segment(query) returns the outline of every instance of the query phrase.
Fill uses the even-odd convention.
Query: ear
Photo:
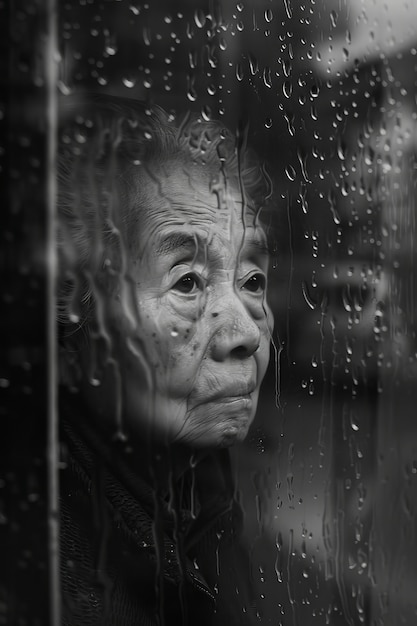
[[[126,338],[135,334],[140,326],[140,318],[136,285],[132,280],[128,280],[120,276],[114,290],[106,299],[106,306],[105,315],[109,330],[117,335],[125,335]]]

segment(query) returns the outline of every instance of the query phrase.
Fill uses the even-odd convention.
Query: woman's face
[[[197,447],[226,446],[244,438],[255,415],[260,385],[265,374],[269,358],[272,315],[266,301],[266,283],[268,256],[263,230],[254,221],[254,213],[248,207],[243,211],[241,194],[236,187],[226,189],[222,181],[209,186],[200,169],[188,174],[178,167],[168,165],[146,187],[147,207],[139,222],[137,236],[131,232],[132,276],[135,284],[139,322],[134,332],[127,322],[122,309],[115,309],[123,390],[123,412],[131,428],[148,425],[164,438]],[[144,375],[143,362],[132,347],[136,332],[144,343],[148,364],[148,376]],[[149,376],[153,381],[153,390],[149,385]]]

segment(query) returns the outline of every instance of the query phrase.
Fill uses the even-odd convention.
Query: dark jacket
[[[190,625],[243,626],[257,621],[249,589],[249,563],[238,539],[243,516],[235,500],[228,452],[223,449],[209,454],[171,481],[169,489],[164,485],[159,487],[157,474],[165,469],[157,468],[152,484],[126,462],[125,444],[114,442],[106,445],[82,420],[63,418],[61,429],[65,463],[61,475],[61,565],[64,626],[154,626],[158,625],[175,626]]]

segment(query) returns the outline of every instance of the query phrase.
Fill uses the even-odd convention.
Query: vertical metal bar
[[[47,350],[48,374],[47,378],[48,394],[47,460],[48,464],[48,495],[49,565],[50,581],[49,585],[50,601],[50,623],[54,626],[59,626],[61,620],[59,550],[59,490],[58,467],[59,457],[58,434],[57,371],[56,300],[57,255],[56,250],[56,169],[55,165],[57,148],[57,111],[58,107],[57,90],[58,41],[57,30],[57,11],[56,0],[48,0],[47,29],[45,67],[47,86],[47,105],[46,109],[47,121],[47,221],[46,229],[47,241],[47,305]]]

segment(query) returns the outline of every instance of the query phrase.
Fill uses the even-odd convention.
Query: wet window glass
[[[97,624],[318,625],[411,625],[417,621],[416,584],[417,428],[415,424],[417,366],[416,295],[417,9],[412,2],[372,0],[128,1],[50,1],[47,7],[17,3],[5,12],[9,26],[9,97],[0,105],[0,121],[10,129],[0,165],[11,190],[2,233],[3,317],[8,329],[0,375],[1,408],[6,430],[0,486],[0,527],[7,546],[7,573],[1,585],[0,623],[87,625]]]

